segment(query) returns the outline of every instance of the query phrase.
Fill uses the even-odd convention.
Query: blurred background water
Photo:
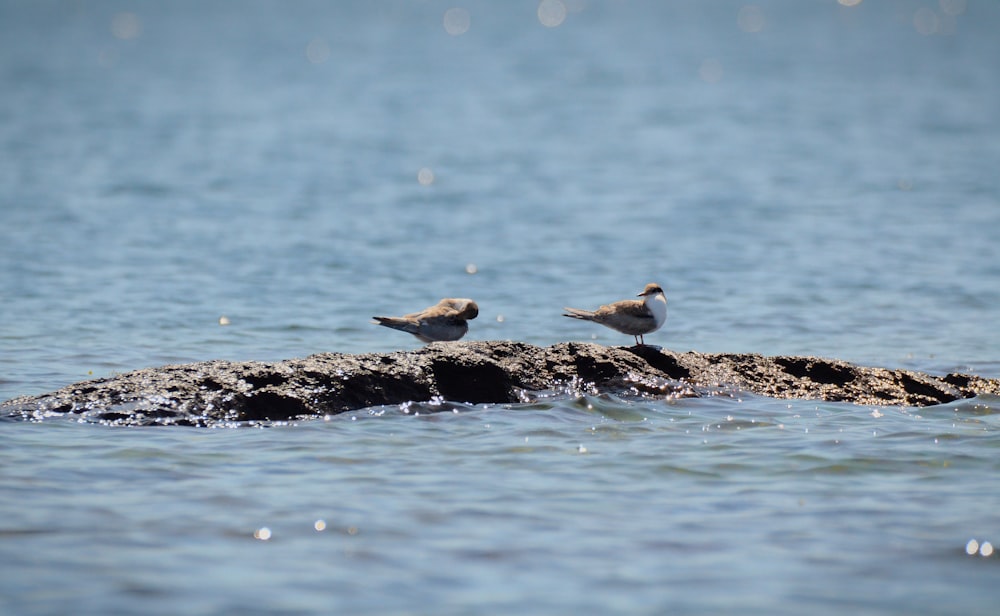
[[[1000,4],[987,0],[560,1],[170,2],[4,0],[0,13],[0,400],[141,367],[218,358],[275,360],[327,351],[366,352],[418,347],[415,339],[370,325],[369,316],[417,311],[444,296],[474,297],[482,310],[469,339],[511,338],[542,345],[572,339],[627,345],[627,336],[560,317],[562,305],[589,307],[633,295],[651,280],[664,285],[670,302],[667,326],[647,340],[672,349],[818,355],[877,365],[1000,376],[1000,36]],[[62,422],[4,425],[0,455],[0,609],[6,613],[299,612],[477,613],[506,610],[656,613],[707,610],[801,613],[804,609],[986,613],[996,603],[995,559],[965,554],[969,538],[997,541],[995,398],[919,411],[744,398],[654,402],[563,393],[538,406],[466,407],[420,416],[389,408],[266,431],[124,430]]]

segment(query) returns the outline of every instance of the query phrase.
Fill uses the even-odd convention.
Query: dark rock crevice
[[[516,400],[510,375],[498,365],[490,362],[456,363],[438,360],[431,363],[431,370],[440,396],[444,399],[471,403],[510,402]]]
[[[840,363],[809,358],[780,357],[775,360],[777,364],[784,367],[789,374],[798,378],[806,378],[816,383],[837,385],[842,386],[856,378],[854,372],[849,365]]]

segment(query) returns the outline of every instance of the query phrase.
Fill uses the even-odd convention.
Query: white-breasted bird
[[[643,335],[657,330],[664,324],[666,317],[666,299],[662,289],[657,283],[649,283],[638,296],[641,300],[624,300],[601,306],[595,311],[584,310],[567,307],[563,316],[595,322],[625,334],[634,335],[637,345],[644,345]]]

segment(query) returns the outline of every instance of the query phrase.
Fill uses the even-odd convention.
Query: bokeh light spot
[[[566,4],[561,0],[542,0],[539,4],[537,11],[538,18],[541,24],[550,28],[559,26],[565,21],[568,11]]]
[[[258,529],[254,531],[254,538],[263,541],[268,541],[272,535],[271,530],[267,527],[263,527]]]
[[[938,31],[940,24],[940,19],[934,11],[923,6],[914,13],[913,22],[914,26],[918,33],[925,35],[930,35],[934,34]]]
[[[101,51],[98,56],[99,65],[103,68],[109,68],[115,66],[118,61],[118,53],[113,49],[108,48]]]
[[[709,58],[703,61],[699,69],[699,75],[702,80],[708,83],[718,83],[722,78],[724,73],[722,65],[719,61],[713,58]]]
[[[975,539],[971,539],[967,542],[965,550],[968,555],[975,555],[979,550],[979,542]]]
[[[226,326],[230,325],[231,321],[230,320],[227,316],[223,315],[221,316],[220,316],[218,320],[218,324],[221,326]]]
[[[465,268],[466,273],[472,275],[476,274],[478,271],[478,267],[473,263],[468,263]]]
[[[852,7],[856,6],[860,4],[862,0],[838,0],[839,4],[843,5],[844,6]]]
[[[985,557],[989,557],[993,555],[994,549],[989,541],[981,543],[979,551],[981,556]]]
[[[943,12],[950,16],[957,16],[964,13],[967,5],[966,0],[940,0],[940,5]]]
[[[754,5],[746,5],[740,9],[737,19],[737,24],[742,31],[750,33],[756,33],[762,31],[766,22],[761,7]]]
[[[111,32],[117,39],[128,40],[138,38],[142,31],[142,26],[141,21],[136,14],[128,12],[117,13],[112,19],[111,26]]]
[[[315,521],[314,525],[314,529],[318,532],[323,532],[326,528],[326,524],[325,520],[320,519]]]
[[[453,36],[458,36],[467,32],[471,25],[471,16],[468,10],[458,7],[449,9],[444,13],[443,24],[447,33]]]
[[[330,48],[326,41],[320,38],[316,38],[309,42],[305,51],[306,58],[313,64],[321,64],[325,62],[329,59],[331,52]]]
[[[418,170],[417,177],[417,181],[422,185],[426,186],[431,184],[434,182],[435,178],[433,171],[430,169],[425,167]]]

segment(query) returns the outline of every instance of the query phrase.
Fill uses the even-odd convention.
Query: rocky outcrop
[[[367,407],[440,400],[470,403],[505,403],[529,400],[534,392],[563,388],[621,392],[654,397],[711,395],[720,392],[746,391],[770,397],[833,400],[867,405],[928,406],[986,393],[1000,394],[1000,381],[960,373],[937,377],[910,371],[863,367],[840,361],[806,357],[768,357],[752,354],[677,353],[652,347],[606,347],[594,344],[563,343],[544,348],[511,341],[481,342],[434,343],[415,351],[358,355],[327,353],[271,363],[213,361],[138,370],[117,376],[78,383],[45,395],[15,398],[0,406],[4,418],[36,419],[56,415],[77,415],[85,420],[130,425],[171,424],[207,426],[237,422],[269,422],[336,414]]]

